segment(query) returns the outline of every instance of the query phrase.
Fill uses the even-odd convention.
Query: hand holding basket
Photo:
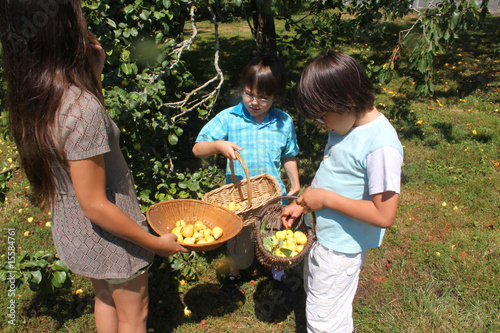
[[[271,236],[280,230],[284,229],[281,219],[283,207],[280,200],[287,199],[296,199],[299,197],[293,196],[280,196],[269,201],[260,211],[255,217],[254,229],[256,248],[256,256],[260,263],[266,267],[281,270],[290,269],[298,265],[304,258],[315,240],[314,228],[308,228],[304,222],[304,214],[295,220],[291,229],[295,231],[302,231],[307,237],[307,242],[301,252],[292,257],[285,257],[277,256],[267,250],[264,245],[263,241],[265,237]]]
[[[230,158],[230,168],[233,183],[225,185],[217,189],[211,191],[207,193],[202,197],[202,201],[208,202],[220,206],[226,206],[230,203],[240,204],[246,201],[246,206],[241,207],[234,212],[243,220],[243,226],[251,225],[255,220],[255,215],[262,206],[271,199],[275,198],[281,195],[281,188],[277,180],[272,176],[268,174],[262,174],[253,177],[249,177],[248,169],[239,153],[235,151],[236,158],[241,164],[247,178],[240,181],[236,181],[233,160]]]

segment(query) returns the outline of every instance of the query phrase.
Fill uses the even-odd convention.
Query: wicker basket
[[[203,196],[202,200],[217,205],[223,205],[232,202],[237,204],[246,200],[248,205],[236,210],[235,213],[240,216],[243,222],[243,226],[251,225],[255,220],[255,215],[266,202],[281,195],[282,191],[278,181],[272,176],[268,174],[262,174],[250,178],[247,168],[239,153],[235,152],[238,160],[241,164],[247,178],[236,183],[233,160],[230,158],[230,166],[232,179],[233,183],[225,185],[217,189],[210,191]]]
[[[222,227],[223,231],[222,236],[214,242],[203,244],[187,244],[181,243],[181,245],[191,251],[208,251],[216,249],[224,243],[238,234],[242,228],[242,220],[234,213],[226,209],[203,201],[190,199],[177,199],[158,203],[149,207],[146,213],[147,220],[152,229],[159,235],[169,233],[175,227],[175,223],[180,220],[185,220],[188,224],[193,223],[197,220],[201,220],[207,227],[212,229],[216,226]]]
[[[304,221],[304,214],[295,220],[291,228],[293,231],[298,230],[303,232],[307,235],[308,240],[302,251],[294,257],[280,257],[272,254],[264,248],[263,242],[263,238],[273,235],[275,232],[284,228],[281,219],[282,210],[281,199],[296,199],[296,196],[281,196],[269,201],[256,216],[254,227],[256,256],[260,263],[264,266],[278,270],[290,269],[298,265],[306,256],[316,237],[313,229],[307,227]],[[265,227],[261,229],[262,223],[266,223]]]

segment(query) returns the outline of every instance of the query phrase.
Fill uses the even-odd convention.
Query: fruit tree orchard
[[[232,15],[246,19],[254,37],[257,52],[273,52],[293,59],[311,44],[325,48],[335,48],[336,36],[342,33],[368,40],[386,38],[386,22],[406,17],[411,14],[412,24],[396,36],[392,55],[370,60],[365,65],[375,81],[386,82],[398,76],[398,71],[402,69],[413,78],[418,94],[432,95],[434,91],[434,61],[441,48],[455,39],[462,30],[479,28],[488,12],[488,1],[472,0],[465,1],[446,0],[426,9],[415,9],[410,0],[370,0],[356,1],[328,0],[303,2],[294,0],[273,1],[269,0],[232,1],[212,0],[82,0],[84,13],[91,31],[98,37],[108,56],[103,75],[103,83],[106,106],[120,128],[123,151],[134,174],[140,200],[144,205],[172,198],[200,197],[207,190],[216,185],[213,178],[217,173],[216,167],[191,173],[185,169],[179,170],[177,166],[192,149],[178,146],[180,136],[196,137],[199,130],[189,119],[208,117],[216,102],[224,82],[224,71],[219,65],[218,22]],[[215,43],[212,65],[212,77],[204,82],[192,74],[184,57],[185,53],[197,40],[196,20],[212,20]],[[284,20],[288,35],[282,37],[276,34],[274,19]],[[4,108],[5,84],[0,83],[0,107]],[[191,26],[189,35],[185,33],[184,26]],[[57,0],[48,0],[55,5]]]

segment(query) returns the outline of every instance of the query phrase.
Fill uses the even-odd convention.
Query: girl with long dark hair
[[[176,242],[176,235],[169,234],[158,237],[149,233],[145,217],[141,212],[136,196],[132,177],[119,147],[119,130],[105,110],[100,80],[105,58],[105,53],[94,35],[88,31],[79,0],[2,0],[0,7],[0,40],[2,44],[4,71],[8,85],[8,106],[10,129],[18,148],[21,165],[32,186],[35,197],[42,209],[51,208],[53,240],[59,256],[74,273],[91,278],[95,294],[95,319],[98,332],[145,332],[148,310],[148,285],[147,270],[155,255],[168,256],[178,251],[188,252]]]

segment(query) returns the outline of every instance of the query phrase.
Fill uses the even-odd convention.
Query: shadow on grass
[[[253,296],[255,307],[255,315],[258,320],[270,323],[277,323],[285,321],[292,312],[293,311],[295,315],[296,331],[298,333],[306,332],[305,303],[305,293],[302,287],[302,280],[296,276],[291,278],[290,289],[294,292],[294,296],[292,300],[288,299],[286,295],[274,288],[274,282],[272,278],[268,278],[263,280],[259,283]]]
[[[179,286],[178,281],[172,278],[172,272],[170,266],[165,264],[165,258],[155,257],[155,262],[148,272],[149,276],[149,293],[150,297],[148,319],[148,328],[153,328],[155,332],[171,332],[178,326],[182,325],[186,320],[183,312],[184,306],[180,298],[178,290]],[[48,295],[40,293],[36,293],[30,302],[29,306],[24,310],[29,318],[40,317],[38,318],[49,317],[55,321],[52,328],[56,331],[62,330],[66,323],[76,319],[85,315],[91,315],[93,319],[94,308],[94,298],[92,293],[85,298],[68,292],[60,291],[56,291]],[[90,326],[94,327],[93,320]]]
[[[223,304],[217,301],[217,295],[219,288],[218,284],[209,283],[198,285],[189,290],[184,297],[184,303],[192,311],[191,319],[197,321],[210,317],[222,316],[235,311],[245,303],[245,295],[241,292],[236,292],[230,301]]]
[[[49,294],[36,293],[25,310],[26,312],[26,317],[31,318],[40,317],[38,318],[50,317],[56,322],[54,325],[57,330],[62,329],[67,321],[81,317],[86,314],[93,314],[94,310],[94,301],[93,297],[87,297],[83,298],[77,295],[71,294],[66,291],[55,291]]]
[[[175,273],[170,266],[167,258],[156,256],[153,264],[149,270],[149,302],[148,325],[148,329],[154,329],[155,332],[171,332],[177,327],[183,324],[186,320],[184,313],[184,305],[182,302],[179,291],[180,285],[177,279],[174,277]]]

